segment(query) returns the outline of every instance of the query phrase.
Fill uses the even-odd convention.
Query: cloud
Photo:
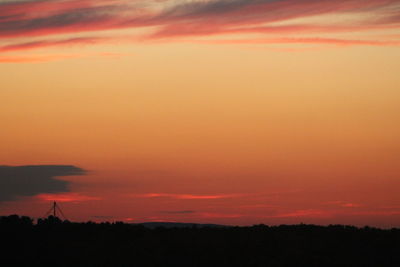
[[[85,54],[53,54],[37,55],[33,55],[11,56],[0,56],[0,63],[38,63],[51,61],[58,60],[75,59],[79,58],[100,57],[118,57],[122,55],[123,54],[109,53],[87,53]]]
[[[161,211],[162,213],[169,214],[192,214],[197,212],[193,210],[178,210],[176,211]]]
[[[208,218],[235,218],[244,217],[244,215],[242,214],[238,214],[222,213],[208,212],[204,212],[200,214],[201,217]]]
[[[54,0],[52,1],[24,2],[18,3],[9,3],[1,6],[0,13],[0,38],[11,37],[41,36],[46,35],[55,35],[67,33],[72,33],[131,27],[135,26],[135,24],[143,24],[147,21],[144,19],[139,20],[143,11],[132,4],[128,4],[126,1],[108,0],[95,1],[91,0],[70,0],[68,1]]]
[[[48,61],[53,60],[62,59],[66,57],[64,57],[59,55],[54,57],[52,56],[0,56],[0,63],[35,63]]]
[[[367,1],[351,0],[333,0],[329,1],[311,0],[234,0],[232,1],[223,0],[209,1],[193,2],[186,4],[178,5],[160,15],[161,20],[169,21],[157,32],[152,36],[159,37],[197,35],[204,35],[228,33],[244,33],[256,30],[260,31],[263,27],[265,32],[272,32],[277,33],[279,30],[286,31],[286,27],[265,27],[265,23],[278,23],[301,18],[303,19],[322,15],[346,13],[372,13],[375,15],[389,16],[396,19],[389,11],[385,13],[380,9],[390,7],[394,4],[398,4],[399,0],[371,0]],[[347,23],[342,26],[338,25],[334,23],[328,26],[316,24],[312,25],[309,30],[315,31],[319,26],[322,31],[324,27],[326,32],[330,29],[337,30],[339,26],[342,30],[351,29],[355,27],[362,28],[372,27],[375,23],[380,25],[385,24],[385,20],[377,21],[366,20],[360,23]],[[299,24],[289,25],[293,30]],[[388,21],[392,22],[393,18]]]
[[[344,203],[340,206],[348,208],[357,208],[362,206],[362,205],[354,203]]]
[[[125,29],[134,29],[152,26],[145,34],[133,40],[150,41],[176,41],[195,36],[208,37],[218,35],[234,35],[236,42],[225,39],[225,43],[248,44],[310,44],[347,46],[348,45],[398,46],[399,41],[376,37],[379,35],[363,35],[360,40],[354,37],[350,40],[343,38],[339,38],[335,35],[340,33],[394,30],[400,28],[400,17],[399,12],[400,0],[332,0],[328,1],[314,0],[208,0],[181,1],[171,0],[162,1],[138,0],[134,1],[118,0],[55,0],[23,1],[11,0],[0,2],[0,40],[8,41],[0,49],[1,53],[53,46],[90,45],[106,42],[110,42],[110,38],[115,38],[127,43],[132,42],[133,38],[118,39],[121,37],[114,35],[112,30]],[[341,19],[315,20],[316,16],[345,15],[352,19]],[[105,30],[109,31],[106,37],[92,38],[82,35]],[[66,39],[55,40],[54,36],[69,35]],[[243,35],[256,35],[255,40]],[[26,38],[37,38],[27,42]],[[271,40],[265,37],[272,35]],[[25,38],[21,43],[20,38]]]
[[[332,215],[333,214],[329,211],[321,210],[309,209],[306,209],[302,210],[297,210],[290,212],[284,213],[280,213],[273,215],[267,216],[265,217],[274,218],[283,218],[302,217],[308,217],[312,218],[319,217],[331,217]]]
[[[398,3],[398,0],[371,0],[367,1],[351,0],[334,0],[330,1],[308,0],[238,0],[194,1],[182,4],[182,1],[175,1],[175,5],[165,10],[157,11],[150,8],[145,9],[133,4],[129,4],[125,1],[71,1],[61,1],[40,1],[36,3],[28,2],[9,4],[2,8],[0,15],[2,22],[0,26],[0,37],[58,34],[62,33],[127,28],[133,28],[147,26],[159,26],[160,30],[153,36],[205,34],[229,32],[247,31],[249,26],[266,23],[283,21],[296,18],[302,18],[329,13],[342,12],[357,12],[389,6],[394,3]],[[387,20],[383,19],[379,24],[396,22],[397,16],[389,12]]]
[[[370,216],[395,216],[400,215],[400,210],[395,210],[391,211],[363,211],[353,212],[352,215]]]
[[[54,194],[56,193],[69,192],[68,183],[69,182],[56,179],[56,177],[67,176],[85,175],[86,171],[78,167],[67,165],[33,165],[29,166],[0,166],[0,202],[13,200],[21,196],[34,196],[39,194],[48,193]]]
[[[229,198],[238,197],[242,195],[234,194],[222,194],[204,195],[184,194],[179,194],[159,193],[148,193],[146,194],[138,194],[132,195],[133,197],[144,198],[171,198],[175,199],[196,200],[203,200],[218,199]]]
[[[77,193],[68,193],[54,194],[50,194],[44,193],[46,194],[40,194],[35,197],[38,199],[44,201],[48,201],[67,202],[79,202],[96,200],[100,200],[102,198],[84,195]]]
[[[205,41],[197,41],[200,42],[216,44],[320,44],[340,46],[354,46],[358,45],[369,46],[400,46],[400,41],[384,41],[358,40],[344,39],[322,38],[280,38],[272,39],[274,38],[264,39],[261,38],[257,39],[243,39],[227,40]]]
[[[341,200],[337,201],[330,201],[325,204],[333,205],[346,208],[358,208],[363,206],[363,205],[356,203],[348,202],[344,201],[340,201]]]
[[[101,8],[86,8],[58,14],[52,15],[47,17],[29,18],[24,18],[16,20],[9,20],[3,21],[0,25],[0,35],[4,37],[21,36],[46,35],[54,33],[57,31],[65,32],[78,31],[95,30],[95,28],[102,29],[105,24],[111,23],[111,19],[108,15],[101,12]]]
[[[0,52],[7,52],[12,51],[27,50],[39,48],[42,48],[58,46],[64,46],[69,45],[67,46],[75,45],[80,44],[78,45],[93,44],[98,43],[102,41],[105,41],[106,38],[94,37],[81,37],[77,38],[72,38],[56,40],[45,40],[26,42],[6,45],[0,46]]]

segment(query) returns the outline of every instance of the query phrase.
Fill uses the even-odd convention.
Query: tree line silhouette
[[[352,226],[337,225],[323,226],[301,224],[276,226],[258,225],[246,227],[193,227],[173,228],[159,227],[152,229],[139,224],[128,224],[120,222],[111,223],[107,222],[101,223],[88,222],[84,223],[75,223],[61,220],[53,216],[33,222],[31,218],[24,216],[11,215],[0,217],[0,240],[2,244],[0,266],[67,266],[72,267],[83,266],[87,267],[96,266],[131,266],[148,267],[159,266],[184,267],[197,266],[201,267],[226,266],[260,267],[272,266],[400,266],[400,229],[380,229],[368,227],[359,228]]]

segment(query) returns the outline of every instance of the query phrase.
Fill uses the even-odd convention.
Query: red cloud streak
[[[61,194],[41,194],[35,197],[39,199],[39,200],[46,201],[69,202],[79,202],[96,200],[100,200],[100,198],[96,197],[83,195],[76,193],[63,193]]]
[[[196,200],[197,199],[201,200],[214,199],[230,198],[234,197],[238,197],[240,195],[234,194],[224,194],[204,195],[184,194],[179,194],[159,193],[149,193],[145,194],[141,194],[133,195],[134,197],[147,198],[153,198],[162,197],[178,199]]]

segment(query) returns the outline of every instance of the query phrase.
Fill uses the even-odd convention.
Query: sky
[[[21,214],[37,218],[45,215],[54,200],[58,202],[67,218],[73,221],[121,221],[133,223],[155,221],[213,223],[234,225],[311,223],[316,224],[348,224],[360,226],[400,227],[400,0],[4,0],[0,2],[0,215]]]

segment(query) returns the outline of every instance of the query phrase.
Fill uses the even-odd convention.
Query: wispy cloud
[[[41,48],[60,46],[83,45],[94,44],[99,43],[106,40],[106,38],[92,37],[79,37],[75,38],[72,38],[56,40],[45,40],[25,42],[0,46],[0,52],[6,52],[23,50],[27,50]]]
[[[102,57],[117,57],[121,56],[120,54],[112,53],[87,53],[85,54],[50,54],[28,55],[22,55],[18,56],[10,55],[0,56],[0,63],[38,63],[58,60],[75,59],[79,58]]]
[[[76,32],[83,32],[117,28],[124,21],[121,14],[128,7],[121,1],[99,1],[85,0],[81,1],[73,0],[66,1],[57,0],[53,1],[21,2],[3,4],[1,7],[0,19],[2,19],[0,26],[0,37],[11,37],[47,35]]]
[[[135,40],[148,41],[180,41],[195,37],[208,37],[228,35],[236,37],[226,40],[213,41],[223,44],[309,44],[347,46],[351,45],[366,46],[399,46],[399,39],[391,40],[376,35],[380,31],[400,29],[400,0],[333,0],[329,1],[311,0],[238,0],[182,1],[170,0],[161,1],[91,0],[56,0],[22,1],[12,0],[0,2],[0,40],[6,41],[0,49],[1,53],[54,46],[90,45],[108,42],[110,38],[121,38],[113,35],[111,30],[126,29],[135,29],[152,26],[146,33]],[[358,38],[337,37],[337,34],[346,33],[368,32],[374,30],[374,35],[363,35]],[[354,18],[349,20],[330,19],[326,20],[314,18],[334,15],[345,15]],[[83,35],[108,29],[107,36],[93,38]],[[69,35],[66,39],[54,40],[54,36]],[[125,42],[131,42],[132,38],[126,38]],[[27,37],[36,38],[26,42]]]
[[[170,198],[174,199],[195,200],[204,200],[217,199],[230,198],[239,197],[243,195],[237,194],[212,194],[208,195],[190,194],[181,194],[161,193],[147,193],[145,194],[137,194],[131,195],[132,197],[141,198]]]
[[[400,2],[397,0],[390,0],[386,1],[376,0],[363,1],[353,0],[335,0],[329,1],[307,0],[238,0],[230,1],[221,0],[217,1],[212,1],[192,2],[188,4],[179,5],[159,16],[167,18],[169,23],[163,26],[154,36],[159,37],[220,34],[225,33],[246,33],[250,32],[269,33],[278,33],[293,32],[296,30],[312,32],[351,31],[376,27],[392,27],[392,24],[400,22],[391,13],[383,8],[389,8]],[[357,15],[362,14],[370,15],[371,13],[377,16],[384,18],[390,17],[393,19],[388,20],[383,19],[377,20],[365,19],[355,23],[340,24],[336,22],[327,25],[317,23],[309,25],[304,25],[304,22],[293,24],[276,26],[275,24],[281,22],[289,22],[295,19],[305,19],[317,16],[331,14],[340,14],[342,13],[353,13]]]
[[[201,217],[208,218],[237,218],[245,216],[243,214],[235,213],[226,213],[208,212],[202,212],[204,213],[199,213],[200,218]]]
[[[340,201],[330,201],[325,204],[331,205],[347,208],[358,208],[364,206],[358,203],[355,203],[346,201],[342,201],[338,200]]]
[[[0,63],[34,63],[50,61],[64,59],[78,58],[80,56],[74,55],[52,54],[54,55],[36,55],[16,56],[0,56]]]
[[[369,216],[393,216],[400,215],[400,210],[384,211],[378,210],[374,210],[376,211],[359,211],[351,213],[354,215]]]
[[[161,213],[170,214],[192,214],[197,212],[193,210],[177,210],[175,211],[161,211]]]
[[[285,212],[267,216],[265,217],[276,218],[283,218],[302,217],[311,217],[309,218],[318,217],[328,217],[332,216],[332,213],[331,212],[326,210],[310,209],[299,209],[301,210],[297,210],[289,212]]]
[[[202,41],[198,40],[197,42],[209,43],[218,44],[319,44],[341,46],[361,46],[359,45],[368,46],[400,46],[400,41],[385,41],[363,40],[342,39],[324,38],[276,38],[278,39],[271,38],[265,39],[259,38],[257,39],[240,39],[222,40],[206,41]]]
[[[98,200],[102,199],[98,197],[83,195],[78,193],[74,193],[70,192],[72,193],[51,194],[41,194],[36,196],[37,199],[44,201],[48,201],[67,202],[82,202],[89,201]]]

